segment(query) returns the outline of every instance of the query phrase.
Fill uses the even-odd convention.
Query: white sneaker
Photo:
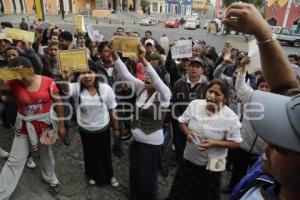
[[[4,150],[1,148],[0,149],[0,157],[3,158],[8,158],[9,157],[9,153]]]
[[[114,177],[112,177],[110,181],[112,187],[118,187],[119,185],[119,184],[118,180]]]
[[[26,162],[26,166],[31,169],[32,169],[36,168],[36,164],[33,159],[32,157],[29,157]]]
[[[91,179],[90,178],[89,183],[92,187],[93,186],[96,184],[95,180]]]

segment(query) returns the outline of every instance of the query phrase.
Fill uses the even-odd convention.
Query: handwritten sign
[[[71,71],[79,71],[88,69],[88,64],[86,50],[84,49],[74,49],[70,50],[63,50],[59,51],[60,68],[62,72],[66,70]]]
[[[171,47],[171,51],[172,57],[173,59],[184,58],[188,58],[192,57],[192,41],[190,40],[178,40],[175,45]]]
[[[84,17],[83,15],[78,15],[76,16],[75,17],[75,29],[80,31],[81,32],[86,32],[85,26]]]
[[[130,55],[137,55],[138,53],[139,38],[134,37],[120,36],[115,36],[113,37],[112,46],[112,50],[118,52],[122,52],[122,53],[124,57]]]
[[[99,33],[99,31],[93,29],[92,25],[88,25],[86,29],[87,29],[88,34],[90,38],[93,42],[100,42],[98,43],[102,42],[102,41],[104,37],[103,35]]]
[[[246,67],[249,73],[252,73],[256,71],[261,70],[261,62],[259,50],[258,46],[256,42],[256,40],[253,40],[249,42],[249,46],[248,55],[250,59],[250,62]]]
[[[34,76],[34,73],[32,68],[1,68],[0,71],[0,75],[1,79],[6,80],[6,81],[9,80],[18,79],[27,76]]]
[[[20,29],[10,28],[5,28],[4,33],[5,31],[5,37],[8,38],[14,39],[16,40],[20,40],[33,43],[35,39],[35,34],[34,32],[26,31]]]

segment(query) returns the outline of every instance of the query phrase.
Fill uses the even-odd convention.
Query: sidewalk
[[[71,144],[68,148],[59,141],[55,144],[53,148],[56,164],[56,172],[64,190],[59,195],[51,195],[47,190],[49,186],[42,181],[39,166],[39,158],[33,158],[37,163],[37,168],[33,169],[25,168],[20,181],[11,199],[12,200],[82,200],[126,200],[129,189],[129,171],[128,144],[123,144],[125,155],[121,159],[113,156],[114,174],[118,179],[121,185],[115,189],[110,186],[98,187],[93,187],[89,186],[85,178],[82,148],[80,137],[76,128],[72,128],[71,133]],[[175,172],[175,168],[172,168],[172,174],[167,178],[159,177],[159,199],[164,199],[168,194]],[[12,130],[0,127],[1,131],[0,138],[0,146],[9,151],[14,136]],[[5,160],[0,158],[0,169],[4,166]]]

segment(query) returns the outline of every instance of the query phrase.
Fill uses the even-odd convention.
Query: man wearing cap
[[[269,26],[254,5],[240,2],[231,4],[228,8],[222,21],[227,27],[232,28],[238,31],[253,34],[256,38],[260,54],[263,72],[272,92],[282,93],[293,97],[288,97],[259,91],[255,91],[251,97],[251,103],[243,117],[249,117],[252,126],[257,135],[265,140],[266,144],[263,155],[235,188],[231,196],[231,200],[239,199],[246,200],[254,199],[258,200],[267,199],[287,199],[296,200],[300,199],[300,191],[299,189],[300,181],[300,104],[299,85],[281,46],[277,40],[272,36],[272,32]]]
[[[187,72],[188,76],[180,79],[176,82],[173,88],[173,97],[172,101],[173,105],[173,110],[175,110],[175,114],[172,114],[173,119],[172,124],[173,126],[174,142],[176,157],[178,164],[182,159],[183,153],[185,148],[186,140],[185,134],[183,134],[179,128],[178,117],[182,115],[191,101],[197,99],[205,99],[205,93],[207,84],[207,80],[203,73],[204,69],[204,65],[203,60],[196,58],[190,61],[188,70]]]
[[[152,39],[147,39],[144,44],[145,45],[146,53],[145,57],[147,61],[148,60],[149,62],[149,56],[156,51],[155,44],[154,40]]]

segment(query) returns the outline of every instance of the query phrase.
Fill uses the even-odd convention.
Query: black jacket
[[[176,81],[184,77],[185,77],[186,73],[183,69],[179,68],[173,59],[172,60],[171,49],[168,53],[165,64],[166,69],[170,75],[170,84],[172,88],[173,88]]]
[[[190,102],[196,99],[204,99],[207,87],[207,83],[206,79],[201,77],[201,82],[196,84],[192,89],[191,86],[188,82],[187,84],[187,78],[182,78],[176,82],[173,88],[173,92],[172,103],[173,109],[175,109],[175,115],[177,118],[183,114],[187,107]]]

